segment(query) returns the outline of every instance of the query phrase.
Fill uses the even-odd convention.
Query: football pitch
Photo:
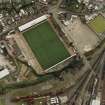
[[[35,56],[42,67],[43,69],[47,69],[51,67],[65,59],[69,57],[70,55],[66,48],[65,48],[63,43],[60,40],[56,34],[56,33],[52,28],[48,22],[48,21],[45,22],[40,24],[36,26],[34,26],[30,29],[24,32],[23,33],[24,38],[25,38],[32,50]]]
[[[91,29],[97,33],[101,33],[105,32],[105,18],[101,15],[97,15],[99,16],[95,17],[95,19],[91,20],[88,24]]]

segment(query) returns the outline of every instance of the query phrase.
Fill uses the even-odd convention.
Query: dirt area
[[[66,33],[67,31],[67,36],[68,38],[72,38],[79,51],[82,53],[84,53],[86,48],[94,49],[99,42],[99,40],[95,33],[90,30],[86,25],[82,24],[79,18],[76,19],[66,27],[65,26]]]

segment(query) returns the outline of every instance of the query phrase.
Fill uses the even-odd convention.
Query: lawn
[[[99,16],[95,17],[95,19],[90,21],[88,24],[91,29],[97,33],[101,33],[105,32],[105,18],[101,15],[97,15]]]
[[[5,100],[6,99],[0,98],[0,105],[5,105]]]
[[[35,56],[43,68],[44,69],[46,69],[56,64],[70,56],[70,55],[66,49],[63,44],[58,37],[55,32],[52,28],[48,22],[48,21],[45,22],[37,26],[34,26],[30,29],[24,32],[23,35],[31,48]]]

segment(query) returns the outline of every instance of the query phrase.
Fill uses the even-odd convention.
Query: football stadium
[[[28,44],[28,45],[31,49],[32,52],[39,63],[41,67],[41,68],[45,70],[53,67],[69,59],[70,58],[70,54],[64,44],[60,39],[57,34],[57,33],[51,25],[48,20],[48,16],[47,15],[43,15],[45,16],[42,16],[34,20],[19,27],[19,31],[21,31],[22,35]]]

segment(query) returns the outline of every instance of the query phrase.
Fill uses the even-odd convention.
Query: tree
[[[72,4],[71,5],[79,2],[77,1],[79,0],[65,0],[66,4],[68,5]]]
[[[3,30],[3,27],[0,23],[0,32],[4,31]]]

